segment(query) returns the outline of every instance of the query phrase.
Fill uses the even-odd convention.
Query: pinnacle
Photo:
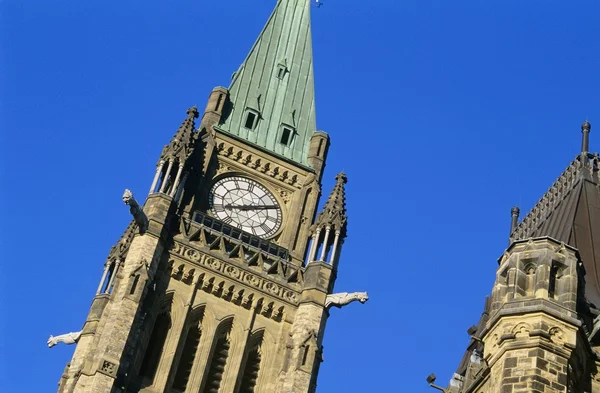
[[[166,161],[174,159],[178,160],[180,164],[183,164],[184,162],[191,154],[195,138],[195,123],[194,119],[198,118],[199,114],[196,106],[193,106],[186,111],[188,116],[181,124],[169,145],[165,146],[161,155],[161,160]]]
[[[345,235],[347,220],[345,198],[345,185],[347,182],[347,177],[343,171],[336,176],[336,183],[323,209],[319,214],[315,223],[315,227],[321,228],[329,226],[336,231],[341,231]]]

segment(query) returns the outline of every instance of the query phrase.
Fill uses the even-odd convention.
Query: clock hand
[[[238,205],[228,204],[223,206],[223,207],[228,209],[249,210],[257,210],[259,209],[263,210],[272,209],[276,209],[279,207],[275,205]]]

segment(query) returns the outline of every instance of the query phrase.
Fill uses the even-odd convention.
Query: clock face
[[[241,177],[226,177],[215,183],[210,192],[209,199],[210,207],[214,216],[226,223],[249,233],[265,238],[273,236],[281,226],[281,209],[274,196],[264,187],[255,181]]]

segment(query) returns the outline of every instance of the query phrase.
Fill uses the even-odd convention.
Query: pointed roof
[[[179,128],[171,140],[170,144],[164,147],[161,155],[160,160],[164,161],[168,161],[172,158],[178,159],[179,163],[183,164],[191,154],[193,150],[193,146],[196,135],[195,132],[195,120],[199,115],[196,106],[193,106],[186,111],[187,115],[188,115]]]
[[[345,185],[347,182],[347,178],[344,172],[342,172],[336,176],[336,183],[325,204],[322,210],[318,215],[315,223],[314,228],[323,228],[329,226],[335,231],[340,231],[342,238],[346,236],[347,219],[346,210]]]
[[[310,0],[278,0],[276,7],[246,59],[234,75],[229,90],[229,107],[218,129],[239,137],[268,150],[302,164],[306,164],[311,136],[316,132],[312,45],[310,15]],[[246,128],[247,112],[253,112],[259,119],[253,129]],[[293,132],[287,146],[282,143],[283,126],[287,127]]]
[[[600,308],[600,178],[598,172],[600,165],[600,158],[598,154],[583,152],[574,160],[516,228],[511,235],[511,241],[521,240],[536,237],[548,236],[578,249],[586,271],[586,298]]]

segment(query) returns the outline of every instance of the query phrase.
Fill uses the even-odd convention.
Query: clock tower
[[[168,145],[163,148],[155,170],[149,178],[150,191],[142,207],[128,190],[123,197],[134,219],[116,245],[110,250],[91,308],[81,332],[51,338],[50,342],[78,343],[59,383],[59,393],[161,392],[184,393],[314,393],[322,352],[322,342],[329,308],[368,299],[366,293],[332,294],[343,244],[346,237],[345,174],[340,173],[322,211],[317,212],[324,166],[329,146],[329,135],[316,129],[310,17],[311,0],[280,0],[246,59],[233,76],[230,86],[213,88],[203,112],[192,106]]]

